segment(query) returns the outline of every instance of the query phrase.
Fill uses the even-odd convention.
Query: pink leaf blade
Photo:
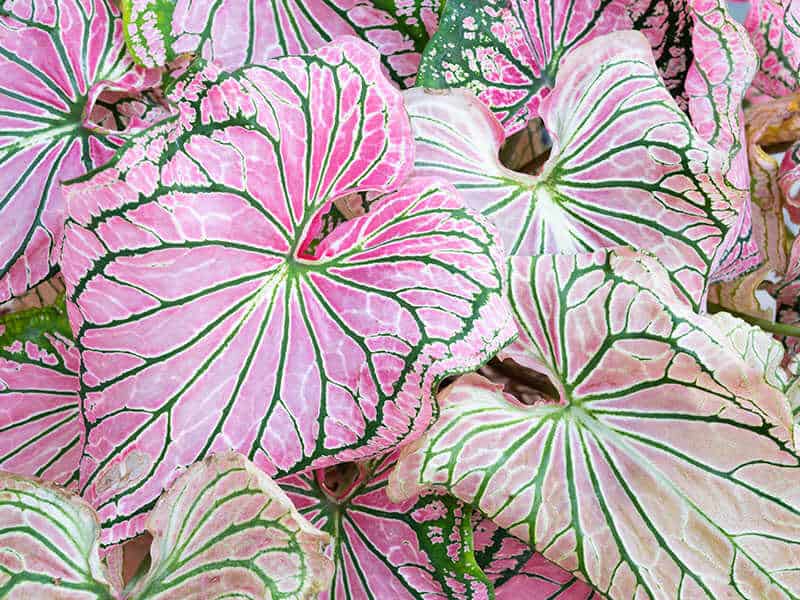
[[[42,598],[88,600],[109,600],[118,597],[119,591],[112,588],[107,570],[99,555],[99,523],[93,509],[77,495],[40,480],[0,472],[0,543],[3,549],[3,565],[0,577],[0,595],[11,600],[30,598]]]
[[[362,463],[358,465],[354,480],[349,485],[330,490],[323,470],[284,478],[278,481],[298,508],[313,523],[333,536],[332,557],[336,568],[331,592],[321,598],[339,598],[343,593],[344,597],[440,600],[478,600],[491,598],[491,585],[478,566],[472,552],[470,509],[454,498],[439,493],[428,493],[401,503],[393,503],[386,496],[387,479],[396,459],[396,454],[376,461],[372,466]],[[341,467],[356,467],[351,463]]]
[[[717,598],[738,591],[747,596],[796,595],[798,582],[786,567],[796,562],[796,543],[800,536],[800,507],[796,493],[800,464],[790,445],[792,424],[786,397],[726,345],[722,332],[710,318],[696,315],[672,294],[664,269],[649,257],[621,252],[512,259],[511,298],[523,332],[509,352],[521,364],[531,361],[548,365],[551,378],[562,391],[562,403],[523,406],[478,375],[464,376],[442,400],[441,417],[423,439],[404,449],[389,482],[388,495],[397,501],[422,488],[441,488],[478,507],[496,523],[612,598],[630,598],[639,590],[675,596],[688,589],[696,598]],[[560,359],[552,349],[566,346],[569,350]]]
[[[229,74],[210,66],[175,85],[177,116],[133,138],[117,161],[90,178],[67,186],[71,219],[67,226],[63,269],[70,296],[71,317],[82,349],[85,410],[90,429],[81,469],[83,493],[97,506],[105,527],[104,544],[129,538],[142,530],[147,507],[181,468],[215,451],[235,449],[273,476],[383,453],[426,428],[434,412],[432,388],[445,376],[475,369],[517,335],[501,290],[505,269],[494,229],[464,206],[452,188],[434,179],[407,179],[412,165],[412,136],[400,93],[381,74],[376,51],[357,39],[343,39],[307,56],[278,59]],[[335,199],[369,188],[381,196],[367,215],[340,225],[309,253],[318,215]],[[318,110],[335,106],[333,116]]]
[[[502,233],[505,250],[512,255],[528,255],[552,252],[584,252],[598,248],[628,245],[656,253],[672,273],[674,282],[693,303],[699,305],[717,257],[717,248],[737,215],[727,196],[735,191],[725,182],[716,150],[701,139],[662,85],[645,38],[636,32],[620,32],[594,39],[575,50],[562,61],[559,80],[539,109],[555,144],[541,174],[535,177],[510,171],[501,165],[497,156],[503,139],[497,120],[466,91],[456,90],[442,96],[415,89],[405,92],[417,143],[416,174],[446,178],[463,194],[467,204],[493,221]]]
[[[157,598],[161,600],[239,595],[257,598],[278,597],[296,600],[315,597],[329,588],[334,565],[323,553],[331,538],[314,527],[301,515],[278,485],[240,454],[230,452],[213,455],[189,467],[159,499],[147,522],[147,529],[153,536],[150,568],[127,593],[127,597],[143,600]]]
[[[84,434],[80,408],[78,371],[79,367],[79,354],[73,340],[66,314],[63,295],[55,303],[0,316],[0,424],[0,468],[20,475],[42,477],[61,485],[77,485],[78,466]]]

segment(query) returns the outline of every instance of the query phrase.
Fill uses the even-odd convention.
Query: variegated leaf
[[[782,192],[788,214],[793,222],[800,225],[800,141],[795,143],[785,152],[779,168],[778,183]]]
[[[82,174],[110,159],[119,142],[97,132],[85,116],[90,113],[99,90],[112,81],[127,89],[151,87],[160,78],[156,71],[134,69],[125,52],[120,20],[110,0],[45,0],[41,2],[4,0],[0,6],[0,167],[4,176],[0,180],[0,293],[0,302],[21,294],[53,273],[58,259],[65,215],[59,182]]]
[[[521,364],[544,369],[559,389],[561,398],[534,406],[523,406],[478,375],[463,376],[440,401],[441,416],[421,441],[405,450],[390,478],[389,497],[398,500],[429,486],[444,489],[477,507],[493,521],[612,598],[780,598],[800,596],[796,565],[800,562],[800,460],[788,444],[792,424],[786,396],[765,382],[763,374],[731,350],[728,339],[712,318],[694,314],[672,291],[665,270],[652,258],[623,251],[574,256],[512,257],[510,293],[521,331],[520,338],[506,353]]]
[[[728,199],[737,192],[726,184],[716,151],[700,138],[662,84],[645,38],[637,32],[620,32],[592,40],[572,52],[561,63],[558,81],[539,109],[555,144],[539,177],[510,171],[500,163],[497,156],[505,135],[499,123],[469,91],[454,90],[441,96],[419,88],[405,92],[417,144],[415,173],[449,178],[470,205],[498,225],[507,253],[526,255],[548,252],[583,252],[608,246],[629,245],[656,253],[669,269],[676,285],[698,306],[704,294],[706,282],[714,266],[717,248],[737,214]]]
[[[147,522],[147,529],[154,537],[150,549],[151,563],[149,569],[126,593],[126,597],[138,600],[180,600],[189,599],[220,600],[224,598],[304,600],[315,597],[329,587],[334,565],[323,553],[331,539],[300,515],[290,500],[274,481],[239,454],[230,452],[211,456],[189,468],[158,501]]]
[[[509,135],[521,129],[528,120],[538,115],[540,104],[555,83],[563,59],[572,49],[593,38],[613,31],[638,29],[647,36],[664,80],[675,96],[682,97],[685,76],[692,58],[691,43],[691,22],[686,9],[686,0],[587,0],[580,3],[562,0],[450,0],[446,4],[440,27],[426,48],[420,66],[419,85],[432,88],[467,87],[476,93],[496,114]]]
[[[99,558],[99,524],[92,508],[80,498],[49,483],[14,475],[0,471],[0,597],[9,600],[110,600],[118,596],[112,588],[105,567]]]
[[[36,308],[51,305],[55,303],[59,296],[64,294],[65,290],[65,286],[62,278],[58,274],[39,284],[23,295],[14,298],[6,302],[0,304],[0,315],[12,312],[16,312],[30,308]]]
[[[228,74],[209,67],[175,87],[179,117],[134,138],[117,161],[88,179],[68,186],[69,215],[62,267],[72,301],[70,315],[82,352],[85,413],[90,430],[81,468],[82,493],[96,506],[105,525],[104,543],[128,538],[141,531],[146,512],[180,466],[189,464],[214,451],[236,448],[270,474],[287,473],[386,452],[406,436],[425,429],[433,413],[432,389],[442,377],[478,367],[517,334],[501,292],[503,265],[495,234],[485,221],[465,209],[453,190],[436,181],[416,179],[375,201],[369,214],[339,226],[310,253],[306,248],[318,230],[318,216],[332,200],[360,190],[389,190],[404,181],[411,167],[412,137],[400,94],[381,74],[376,50],[352,38],[328,45],[311,55],[279,59]]]
[[[491,521],[475,511],[473,515],[473,542],[477,562],[495,586],[495,600],[600,600],[601,596],[582,581],[537,553],[527,544],[510,535]]]
[[[129,49],[138,62],[147,66],[161,66],[183,53],[197,53],[228,68],[234,68],[289,54],[307,53],[341,35],[354,35],[374,45],[382,55],[383,65],[394,80],[403,87],[413,85],[423,48],[437,27],[444,0],[248,0],[244,1],[180,0],[122,0],[126,39]]]
[[[22,475],[43,477],[58,484],[67,485],[77,483],[78,465],[82,448],[83,426],[80,410],[78,370],[79,356],[73,342],[62,295],[56,304],[28,309],[0,316],[0,469]]]
[[[472,548],[470,509],[454,498],[436,493],[429,493],[398,503],[391,502],[386,495],[387,478],[396,461],[396,454],[369,464],[351,464],[285,478],[279,482],[298,508],[312,523],[328,532],[333,538],[332,554],[335,567],[334,582],[327,599],[388,600],[459,600],[492,598],[491,585],[476,563]],[[333,487],[326,479],[331,469],[351,467],[350,478]]]
[[[745,24],[754,46],[760,57],[760,67],[753,81],[754,89],[772,98],[788,95],[798,88],[797,72],[800,67],[800,6],[792,0],[751,0]]]

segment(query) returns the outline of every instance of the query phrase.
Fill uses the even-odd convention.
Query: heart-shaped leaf
[[[99,557],[99,524],[93,509],[76,495],[40,481],[0,472],[0,597],[9,600],[44,599],[63,600],[110,600],[115,597],[105,567]]]
[[[800,460],[787,443],[792,425],[785,396],[764,381],[764,375],[733,352],[724,334],[711,318],[694,314],[671,290],[665,271],[654,259],[624,251],[575,256],[513,257],[509,292],[522,333],[506,354],[527,367],[543,369],[560,390],[561,398],[534,406],[523,406],[478,375],[464,376],[440,402],[441,416],[422,440],[405,450],[389,480],[388,496],[399,500],[427,486],[442,488],[479,508],[490,519],[611,598],[658,597],[670,598],[793,597],[800,593],[796,570],[800,554]]]
[[[73,343],[62,296],[56,304],[8,314],[0,316],[0,469],[23,475],[38,476],[62,485],[77,483],[78,465],[82,447],[83,425],[79,412],[78,381],[79,354]]]
[[[333,538],[334,583],[327,598],[349,598],[450,600],[485,599],[491,598],[491,585],[476,563],[472,550],[470,509],[452,497],[436,493],[429,493],[398,503],[391,502],[386,495],[387,478],[397,459],[394,454],[371,465],[350,463],[330,469],[348,467],[352,471],[344,481],[337,477],[334,487],[329,480],[331,473],[324,470],[285,478],[279,482],[298,508],[314,525],[327,531]]]
[[[48,277],[56,268],[63,230],[64,206],[58,182],[78,176],[109,160],[119,142],[85,126],[85,117],[91,111],[90,98],[109,81],[119,81],[128,89],[150,87],[159,81],[159,72],[132,68],[132,62],[125,52],[120,20],[112,3],[107,0],[58,0],[44,3],[5,2],[0,10],[0,164],[3,176],[0,182],[0,302],[19,294]]]
[[[473,514],[473,540],[475,556],[479,565],[495,586],[495,600],[595,600],[599,600],[600,596],[582,581],[537,553],[527,544],[512,536],[476,511]]]
[[[128,48],[139,63],[148,66],[162,66],[182,53],[196,53],[227,68],[235,68],[290,54],[307,53],[341,35],[353,35],[371,43],[381,52],[383,65],[394,81],[402,87],[413,85],[423,49],[437,27],[443,0],[293,0],[276,4],[268,0],[247,0],[243,2],[216,2],[208,0],[121,0]]]
[[[175,86],[179,116],[133,139],[115,164],[67,188],[69,215],[62,267],[72,301],[70,317],[82,351],[85,413],[90,429],[81,469],[83,494],[96,506],[105,525],[104,543],[127,538],[142,530],[144,513],[179,468],[212,452],[233,447],[272,475],[382,453],[429,424],[434,404],[432,389],[441,378],[478,367],[516,335],[502,292],[503,263],[495,235],[487,223],[465,208],[453,190],[435,181],[416,179],[375,201],[369,214],[339,226],[309,254],[307,245],[318,231],[319,217],[332,200],[363,189],[389,190],[405,179],[411,167],[412,137],[400,94],[381,73],[376,50],[354,38],[334,43],[308,56],[283,58],[228,74],[210,67]]]
[[[797,72],[800,65],[800,6],[791,0],[751,0],[749,12],[745,21],[745,25],[754,46],[760,57],[760,68],[753,81],[753,88],[770,97],[779,97],[787,95],[796,90],[798,86]]]
[[[638,29],[648,37],[664,80],[675,96],[682,97],[684,80],[691,60],[691,23],[686,12],[687,0],[588,0],[579,4],[567,0],[465,0],[449,0],[445,6],[439,29],[425,49],[419,72],[418,85],[431,88],[466,87],[472,90],[496,113],[509,135],[521,129],[529,119],[538,115],[540,104],[550,91],[561,68],[561,61],[572,49],[593,38],[613,31]]]
[[[252,598],[299,600],[314,598],[329,587],[334,567],[323,551],[331,539],[299,514],[286,494],[267,476],[241,455],[231,452],[212,456],[190,467],[158,501],[147,522],[147,529],[154,536],[150,549],[151,563],[148,571],[126,593],[126,597],[138,600]]]
[[[725,181],[717,152],[700,138],[662,84],[646,39],[637,32],[620,32],[589,41],[562,60],[557,84],[538,108],[555,142],[549,158],[538,177],[508,171],[497,159],[504,136],[499,122],[468,92],[456,89],[443,96],[416,89],[405,92],[417,144],[416,174],[447,177],[463,195],[468,205],[480,211],[499,227],[507,253],[526,255],[548,252],[582,252],[609,246],[627,245],[655,252],[671,272],[675,284],[698,305],[715,262],[717,248],[736,216],[727,194],[735,193]]]

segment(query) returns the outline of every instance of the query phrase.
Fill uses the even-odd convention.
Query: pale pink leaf
[[[211,456],[187,469],[159,499],[145,526],[153,538],[150,548],[151,563],[147,571],[125,595],[136,600],[174,600],[210,598],[282,598],[288,600],[315,598],[329,587],[334,565],[323,553],[330,541],[329,536],[313,526],[301,515],[278,485],[240,454],[229,452]]]
[[[410,600],[488,600],[491,596],[491,585],[476,563],[472,550],[470,509],[455,498],[438,493],[426,493],[399,503],[390,502],[386,494],[387,478],[396,461],[395,454],[368,464],[348,464],[285,478],[278,482],[302,513],[316,526],[330,533],[333,539],[332,556],[335,567],[334,583],[329,594],[321,596],[332,600],[340,598]],[[352,472],[347,480],[330,483],[331,470],[349,467]]]
[[[443,93],[416,89],[405,92],[417,144],[415,173],[445,177],[460,191],[468,205],[489,217],[500,230],[507,254],[528,255],[551,252],[584,252],[605,247],[627,245],[654,252],[668,268],[676,285],[698,305],[717,258],[717,248],[737,214],[729,199],[738,192],[726,183],[717,151],[700,138],[661,82],[645,38],[637,32],[620,32],[594,39],[573,51],[561,63],[557,84],[539,108],[555,145],[539,176],[513,172],[501,165],[497,155],[505,137],[502,126],[469,91],[455,90]]]
[[[685,76],[691,60],[691,22],[686,9],[687,0],[585,0],[579,3],[566,0],[449,0],[445,6],[440,27],[424,51],[418,84],[425,87],[466,87],[472,90],[495,112],[509,135],[522,129],[528,120],[539,115],[541,103],[550,91],[563,65],[561,61],[571,50],[596,37],[610,32],[634,29],[642,31],[648,40],[661,74],[676,97],[682,97]]]
[[[441,416],[421,440],[404,450],[389,483],[388,495],[397,501],[426,487],[442,488],[480,509],[490,519],[611,598],[658,597],[670,598],[791,597],[800,593],[796,569],[800,556],[800,461],[790,445],[792,423],[786,396],[765,382],[763,374],[732,350],[723,330],[709,317],[696,314],[672,292],[665,270],[654,259],[622,250],[575,256],[512,257],[510,292],[521,330],[520,339],[506,352],[521,364],[542,366],[562,393],[559,401],[526,407],[478,375],[463,376],[440,398]]]
[[[99,556],[99,537],[100,527],[94,510],[76,495],[40,480],[27,478],[0,471],[0,597],[9,600],[110,600],[117,597],[117,590],[112,589],[106,568]]]
[[[70,212],[62,266],[71,300],[70,317],[82,351],[85,416],[90,429],[81,467],[82,492],[100,510],[106,544],[129,538],[143,529],[146,510],[179,469],[221,449],[239,450],[272,476],[380,454],[428,426],[434,410],[433,388],[444,376],[477,368],[517,333],[502,294],[503,263],[495,233],[483,219],[466,209],[451,187],[433,180],[405,180],[411,168],[413,140],[400,93],[382,76],[376,51],[363,42],[347,38],[308,55],[279,59],[228,74],[210,66],[176,85],[175,99],[179,116],[136,137],[112,166],[66,188]],[[381,196],[367,215],[340,225],[312,251],[308,247],[321,214],[334,199],[365,189],[387,192],[405,181],[401,190]]]
[[[438,25],[439,15],[445,0],[283,0],[278,3],[268,0],[122,0],[122,6],[128,48],[139,63],[148,66],[161,66],[182,53],[195,53],[208,60],[213,60],[227,68],[235,68],[248,64],[259,64],[269,59],[286,55],[307,53],[342,35],[352,35],[370,43],[380,51],[385,70],[402,88],[413,85],[423,49]]]

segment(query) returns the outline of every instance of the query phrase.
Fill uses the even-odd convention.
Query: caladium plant
[[[329,538],[303,518],[274,481],[237,453],[223,453],[196,464],[181,475],[157,503],[146,524],[152,535],[151,562],[123,589],[99,556],[100,523],[94,510],[79,497],[39,481],[0,472],[0,539],[5,557],[0,572],[0,592],[3,598],[80,598],[140,600],[198,598],[281,598],[303,600],[326,588],[332,575],[332,562],[322,554]]]
[[[753,1],[744,27],[732,19],[724,0],[246,0],[0,0],[0,482],[0,596],[10,598],[459,600],[800,598],[800,463],[795,436],[800,430],[800,243],[796,238],[800,143],[796,2]]]

